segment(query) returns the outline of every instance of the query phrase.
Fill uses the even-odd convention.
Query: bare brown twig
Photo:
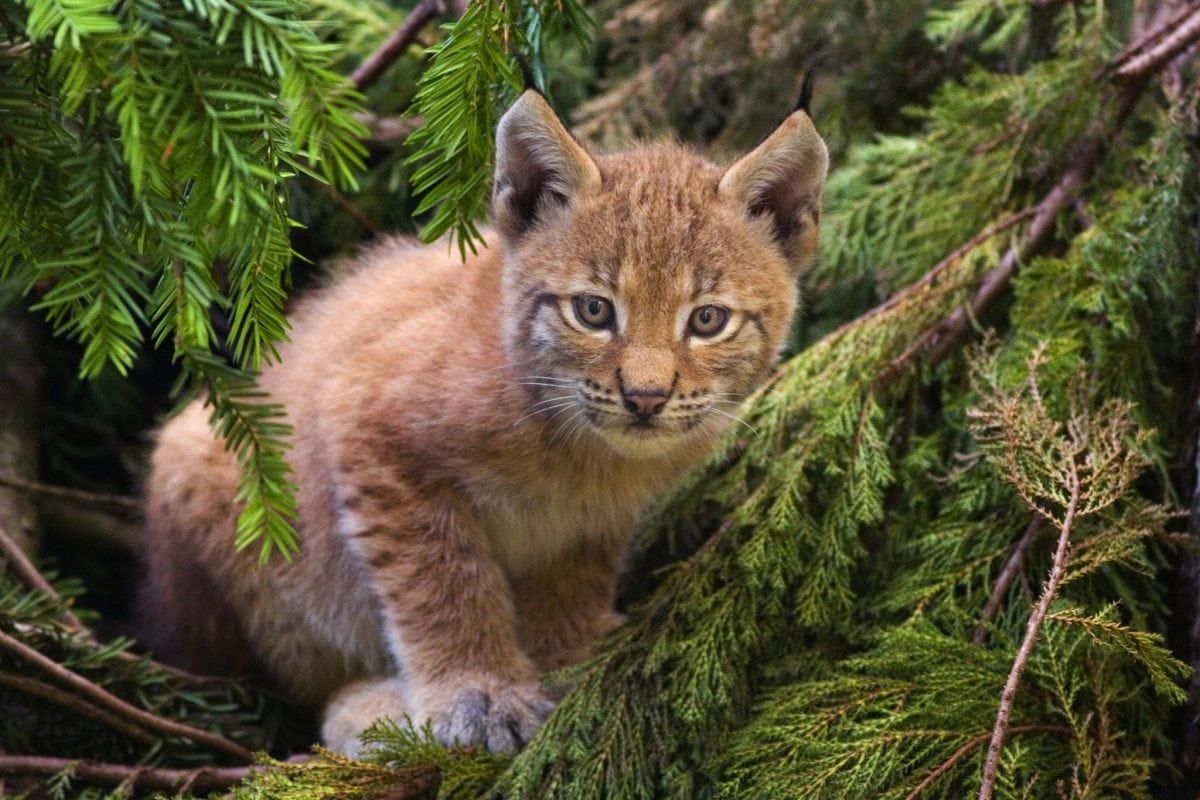
[[[973,633],[972,642],[978,645],[983,644],[987,636],[987,623],[995,618],[1012,583],[1022,570],[1030,546],[1041,530],[1045,521],[1040,515],[1035,515],[1029,523],[995,582],[978,624]]]
[[[1033,209],[1031,222],[1025,240],[1010,248],[997,266],[984,274],[977,289],[968,301],[926,331],[900,355],[887,364],[877,375],[872,384],[872,390],[889,383],[918,361],[938,362],[954,347],[969,328],[971,321],[984,312],[1001,294],[1021,265],[1052,237],[1058,214],[1072,202],[1076,193],[1088,179],[1103,157],[1109,137],[1124,120],[1140,95],[1146,81],[1138,80],[1128,85],[1119,97],[1116,110],[1103,122],[1080,145],[1070,166],[1053,187]]]
[[[423,124],[423,119],[420,115],[406,116],[387,116],[379,115],[369,111],[363,111],[354,113],[355,119],[367,127],[370,140],[374,143],[388,144],[404,140]]]
[[[392,63],[398,59],[414,41],[421,29],[444,11],[442,0],[421,0],[410,12],[401,24],[349,77],[350,82],[360,92],[375,83]]]
[[[16,543],[4,530],[0,528],[0,558],[9,564],[18,578],[31,588],[65,605],[67,601],[62,600],[49,582],[37,569]],[[197,686],[219,683],[225,679],[214,676],[196,675],[175,667],[157,662],[152,662],[156,668],[175,678],[182,680]],[[85,625],[68,609],[64,609],[63,620],[68,628],[83,635],[89,641],[99,644],[89,628]],[[124,651],[115,654],[121,661],[136,662],[144,659],[132,653]]]
[[[78,696],[39,681],[0,670],[0,684],[28,695],[35,696],[61,707],[69,709],[85,717],[95,720],[108,727],[137,741],[145,743],[154,743],[155,737],[144,729],[128,722],[116,715],[88,703]]]
[[[1114,79],[1118,82],[1128,82],[1139,79],[1160,69],[1194,43],[1200,38],[1200,3],[1193,5],[1189,13],[1175,25],[1163,26],[1162,30],[1166,31],[1159,42],[1142,53],[1132,58],[1117,70]]]
[[[75,778],[89,782],[176,791],[181,793],[188,789],[221,789],[235,786],[255,771],[264,768],[255,766],[239,767],[172,769],[34,756],[0,754],[0,775],[24,775],[51,776],[69,769]]]
[[[1152,47],[1158,44],[1167,36],[1184,20],[1200,8],[1200,0],[1193,1],[1181,7],[1157,24],[1152,23],[1154,27],[1140,36],[1111,59],[1106,69],[1111,72],[1117,71],[1124,67],[1127,62]]]
[[[0,558],[7,562],[19,579],[32,588],[56,600],[61,600],[49,582],[41,574],[16,543],[4,530],[0,528]],[[84,625],[69,609],[65,608],[65,600],[64,605],[63,618],[69,627],[82,631],[86,631]]]
[[[110,693],[98,685],[70,670],[20,641],[0,631],[0,648],[28,663],[38,667],[108,710],[134,722],[147,729],[169,736],[178,736],[247,762],[252,760],[252,754],[240,745],[222,736],[171,720],[160,717],[136,707]]]
[[[974,749],[985,742],[992,735],[989,731],[972,737],[925,777],[914,789],[907,794],[905,800],[914,800]],[[1064,726],[1046,725],[1027,725],[1013,727],[1009,733],[1013,735],[1032,733],[1048,733],[1066,735],[1070,733],[1070,729]]]
[[[139,513],[140,505],[135,499],[114,494],[93,492],[51,485],[7,475],[0,475],[0,485],[7,486],[31,494],[45,497],[68,500],[88,505],[102,505],[129,514]]]
[[[1042,623],[1055,596],[1067,564],[1071,532],[1081,498],[1081,483],[1077,466],[1073,462],[1067,466],[1070,478],[1069,499],[1061,524],[1058,541],[1049,576],[1043,587],[1041,595],[1028,620],[1024,637],[1013,662],[1001,696],[994,727],[991,733],[979,796],[979,800],[990,800],[993,795],[1002,746],[1009,731],[1009,721],[1022,675],[1027,665]]]
[[[863,321],[875,317],[900,305],[923,289],[935,283],[945,271],[956,264],[967,255],[988,240],[1026,220],[1035,214],[1037,207],[1033,206],[1013,214],[1001,221],[978,232],[931,268],[917,280],[860,316],[840,327],[830,334],[830,338],[836,338]]]

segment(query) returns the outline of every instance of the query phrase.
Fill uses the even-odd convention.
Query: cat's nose
[[[669,392],[658,388],[629,390],[621,392],[625,408],[630,412],[645,417],[660,414],[669,400]]]

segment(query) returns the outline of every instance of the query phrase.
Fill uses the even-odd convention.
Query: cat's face
[[[506,345],[534,414],[560,423],[574,442],[590,431],[624,456],[642,458],[668,453],[685,442],[709,439],[735,421],[739,404],[760,385],[783,347],[797,301],[796,277],[815,249],[821,189],[826,167],[825,149],[804,112],[798,112],[756,151],[726,171],[677,146],[662,145],[594,159],[572,140],[539,96],[528,92],[506,116],[500,130],[495,216],[506,246],[504,309]]]

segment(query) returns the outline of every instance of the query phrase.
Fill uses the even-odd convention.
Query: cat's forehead
[[[721,282],[723,269],[744,245],[737,229],[739,219],[717,194],[722,169],[680,145],[660,144],[597,159],[602,177],[602,190],[583,207],[573,223],[587,232],[593,256],[591,267],[594,276],[609,284],[632,288],[668,284],[690,293],[716,289]]]

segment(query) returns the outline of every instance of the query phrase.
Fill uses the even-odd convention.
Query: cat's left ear
[[[828,151],[804,106],[788,117],[762,144],[728,168],[718,185],[720,195],[740,206],[751,216],[767,216],[771,222],[773,234],[797,272],[807,267],[815,256],[823,190],[828,167]]]
[[[537,222],[540,217],[556,205],[568,205],[580,197],[600,191],[601,175],[596,163],[565,127],[543,97],[535,90],[526,90],[503,116],[498,126],[496,144],[496,164],[493,194],[493,220],[503,234],[511,240],[518,238]]]

